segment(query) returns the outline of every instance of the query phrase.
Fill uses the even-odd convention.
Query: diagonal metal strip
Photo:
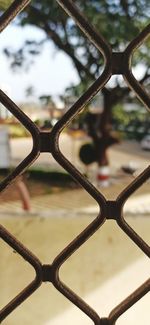
[[[40,132],[38,128],[36,126],[30,119],[27,115],[23,113],[15,103],[1,90],[0,91],[0,102],[18,119],[21,123],[30,133],[32,135],[33,145],[32,151],[29,154],[9,175],[0,183],[0,191],[4,190],[7,186],[11,184],[11,183],[16,177],[20,175],[37,159],[40,154]]]
[[[98,215],[90,225],[86,228],[66,247],[61,252],[54,260],[52,265],[42,265],[38,259],[14,237],[5,229],[1,225],[0,230],[1,238],[10,246],[14,248],[18,253],[32,265],[36,273],[36,279],[6,306],[0,311],[0,318],[1,322],[5,318],[26,299],[45,281],[51,282],[55,287],[61,293],[88,316],[96,325],[101,324],[114,325],[118,318],[128,309],[146,294],[150,289],[150,280],[147,281],[140,287],[116,307],[113,309],[108,318],[100,318],[95,311],[60,280],[59,275],[59,270],[63,263],[100,228],[107,219],[115,219],[118,225],[141,250],[148,256],[150,256],[150,248],[125,221],[122,210],[125,202],[150,176],[150,166],[121,192],[115,201],[107,201],[100,191],[97,190],[67,159],[61,152],[59,146],[59,137],[61,132],[71,121],[74,117],[78,115],[95,95],[103,88],[113,74],[122,74],[130,88],[133,89],[140,101],[150,109],[150,98],[138,81],[134,77],[131,70],[131,61],[133,53],[148,36],[150,32],[150,24],[130,43],[124,52],[120,53],[113,53],[110,44],[91,26],[87,20],[74,4],[72,0],[56,0],[59,4],[76,22],[78,26],[104,57],[104,69],[101,75],[76,102],[60,120],[54,127],[51,132],[46,134],[38,129],[34,123],[23,113],[15,103],[0,90],[0,100],[4,105],[25,127],[32,134],[33,146],[32,151],[0,185],[0,192],[8,185],[30,165],[38,157],[41,152],[50,152],[59,164],[95,199],[99,206],[100,210]],[[0,18],[0,32],[4,29],[20,11],[28,5],[30,1],[26,0],[22,1],[16,0],[11,5]]]
[[[143,31],[132,41],[130,43],[124,52],[124,65],[125,69],[124,74],[124,78],[127,83],[131,89],[135,92],[138,98],[145,106],[148,110],[149,112],[150,110],[150,95],[146,92],[144,88],[136,79],[133,75],[131,69],[131,62],[132,56],[134,52],[150,35],[150,23],[149,25],[145,27]]]
[[[84,107],[94,96],[103,86],[107,81],[109,78],[110,74],[102,74],[91,86],[67,112],[61,119],[53,128],[51,132],[52,150],[52,154],[55,159],[64,169],[70,173],[73,177],[77,181],[95,198],[97,202],[103,205],[106,201],[103,195],[78,171],[67,159],[61,152],[59,148],[59,139],[60,133],[64,128]]]
[[[70,16],[72,17],[80,28],[88,38],[103,55],[107,62],[108,64],[108,62],[111,57],[112,50],[110,45],[95,29],[87,20],[79,10],[74,4],[73,1],[67,0],[56,0],[69,15]]]
[[[71,301],[81,310],[89,317],[94,321],[94,324],[99,324],[100,318],[94,310],[82,299],[78,296],[60,280],[59,275],[59,270],[60,268],[67,259],[80,247],[102,226],[105,221],[105,219],[103,215],[99,216],[85,229],[66,247],[64,249],[55,259],[52,265],[55,270],[56,274],[53,284],[57,289],[60,292],[68,299]]]
[[[83,312],[92,320],[93,320],[94,324],[97,325],[101,324],[99,315],[80,297],[74,293],[71,289],[67,287],[64,283],[57,279],[54,283],[55,288],[61,293],[70,301],[75,305]]]
[[[25,247],[13,236],[2,226],[0,226],[0,237],[11,247],[29,263],[34,269],[36,273],[36,276],[34,280],[11,301],[1,310],[0,311],[0,322],[1,322],[15,309],[32,294],[33,294],[34,291],[38,289],[42,282],[42,267],[40,261]]]
[[[1,17],[0,15],[0,31],[1,33],[17,15],[19,13],[28,5],[31,0],[15,0],[2,15]]]
[[[138,288],[128,297],[116,307],[113,309],[109,316],[109,320],[112,325],[116,323],[117,319],[131,307],[142,298],[150,291],[150,279],[149,279]]]

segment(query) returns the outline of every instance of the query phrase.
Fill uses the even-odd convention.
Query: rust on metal
[[[112,75],[122,75],[124,72],[124,53],[120,52],[113,52],[112,55]]]
[[[42,278],[43,282],[53,282],[54,274],[53,270],[51,265],[48,265],[46,264],[42,266]]]
[[[127,199],[150,178],[150,167],[148,167],[130,184],[121,192],[115,200],[107,200],[102,193],[91,184],[67,159],[61,152],[59,148],[59,137],[62,131],[70,122],[73,118],[79,114],[90,101],[107,83],[113,74],[121,74],[130,88],[134,91],[139,99],[150,112],[150,97],[133,75],[131,69],[131,62],[133,53],[150,34],[150,25],[144,28],[142,32],[134,39],[130,43],[124,52],[113,52],[110,44],[94,28],[77,8],[72,0],[56,0],[61,7],[72,17],[85,35],[94,45],[104,58],[104,69],[102,73],[87,90],[72,106],[51,130],[51,132],[41,131],[4,92],[0,90],[0,101],[18,120],[31,134],[33,143],[33,148],[26,158],[0,183],[0,193],[8,186],[32,164],[42,152],[48,152],[52,154],[54,158],[91,196],[97,203],[99,207],[99,213],[91,223],[68,245],[64,248],[51,264],[46,264],[42,265],[41,261],[10,233],[5,227],[0,226],[0,237],[5,242],[19,254],[32,266],[35,271],[35,278],[11,301],[0,310],[0,323],[31,295],[36,291],[43,282],[49,282],[62,294],[71,302],[90,318],[95,325],[114,325],[119,317],[149,292],[150,288],[150,280],[147,280],[128,297],[112,310],[106,318],[101,318],[94,309],[90,306],[74,292],[62,282],[59,276],[59,272],[60,268],[71,255],[75,252],[96,232],[102,227],[105,222],[111,219],[115,220],[118,225],[144,254],[150,257],[150,246],[124,221],[123,207]],[[0,31],[2,32],[5,28],[22,9],[29,4],[30,0],[15,0],[0,18]]]
[[[118,220],[120,217],[121,213],[121,209],[117,201],[113,201],[109,200],[109,202],[108,200],[106,205],[107,209],[107,213],[106,217],[107,219],[111,219]]]
[[[47,152],[51,153],[52,149],[51,148],[51,134],[50,132],[42,131],[44,132],[40,132],[40,152]]]
[[[100,325],[110,325],[110,322],[108,318],[101,318],[101,320]]]

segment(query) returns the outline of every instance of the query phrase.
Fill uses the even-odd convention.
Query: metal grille
[[[56,0],[75,21],[86,36],[91,41],[104,57],[105,65],[102,74],[67,112],[53,128],[51,132],[40,131],[37,127],[18,107],[4,92],[0,91],[0,101],[24,126],[28,130],[32,136],[33,142],[33,146],[32,150],[29,154],[8,177],[4,179],[0,185],[0,191],[4,190],[16,177],[24,172],[37,158],[41,152],[49,152],[55,159],[94,199],[98,203],[100,211],[92,223],[76,238],[56,256],[52,264],[42,265],[41,261],[35,256],[5,229],[4,227],[0,226],[0,234],[2,239],[17,252],[35,269],[36,275],[35,279],[17,296],[4,307],[0,312],[0,320],[1,322],[16,308],[46,281],[52,283],[55,288],[74,304],[93,321],[94,324],[115,324],[119,317],[132,306],[148,292],[150,288],[150,279],[144,283],[128,297],[112,310],[107,318],[102,318],[88,305],[78,296],[63,283],[59,277],[59,270],[62,264],[101,227],[107,219],[114,219],[118,225],[141,250],[148,256],[150,256],[150,249],[148,245],[126,222],[123,215],[123,207],[126,201],[134,191],[138,189],[150,177],[150,167],[148,167],[126,188],[120,193],[116,200],[112,201],[108,201],[68,160],[64,157],[59,148],[59,137],[61,132],[65,127],[87,104],[106,84],[112,75],[117,74],[121,74],[130,88],[135,92],[137,97],[142,101],[147,108],[150,109],[150,98],[140,84],[134,77],[131,70],[130,64],[133,53],[149,35],[150,31],[150,24],[128,45],[124,52],[118,53],[113,53],[111,48],[105,39],[103,39],[87,21],[75,6],[71,0]],[[0,19],[0,31],[2,31],[11,21],[30,1],[28,0],[15,0]]]

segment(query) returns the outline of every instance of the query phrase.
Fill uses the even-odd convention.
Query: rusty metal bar
[[[113,309],[109,316],[109,320],[111,325],[115,324],[116,320],[125,312],[137,302],[147,294],[150,290],[150,280],[149,278],[146,282],[137,289],[127,298],[122,302],[117,307]]]
[[[111,56],[112,50],[110,45],[95,29],[87,20],[83,15],[77,8],[71,0],[56,0],[69,15],[70,16],[74,19],[77,24],[87,37],[103,55],[104,57],[107,61],[108,62]]]
[[[136,95],[140,101],[144,104],[146,108],[150,111],[150,98],[149,94],[145,91],[144,87],[136,80],[132,73],[131,66],[131,62],[132,56],[134,52],[150,35],[150,23],[149,25],[145,27],[143,31],[130,43],[124,52],[124,60],[125,68],[124,73],[123,75],[125,80],[129,86],[136,94]]]
[[[51,132],[41,131],[19,108],[4,92],[0,91],[0,101],[20,122],[31,133],[33,144],[33,148],[26,158],[17,166],[13,172],[0,183],[0,192],[6,188],[10,183],[33,163],[42,152],[49,152],[55,159],[96,201],[99,206],[99,214],[95,218],[69,245],[62,249],[61,253],[57,256],[51,264],[42,264],[36,257],[13,236],[4,227],[0,226],[0,236],[7,244],[18,252],[35,270],[35,279],[0,311],[0,321],[3,321],[6,317],[35,291],[44,282],[50,282],[55,288],[75,305],[92,320],[95,325],[114,325],[120,316],[130,308],[150,290],[150,280],[147,281],[128,297],[111,311],[108,317],[102,318],[80,297],[63,283],[59,277],[59,271],[61,267],[69,257],[81,247],[94,233],[100,229],[106,220],[114,219],[118,225],[141,250],[148,256],[150,256],[150,248],[144,241],[124,220],[123,207],[126,201],[150,176],[150,167],[148,167],[128,186],[122,191],[114,201],[107,201],[103,194],[94,187],[67,159],[61,152],[59,146],[59,138],[62,131],[84,108],[90,101],[107,83],[112,75],[122,74],[126,82],[140,100],[150,111],[150,98],[144,89],[134,77],[131,70],[131,62],[133,53],[144,41],[150,33],[150,25],[147,26],[128,46],[124,52],[113,52],[110,45],[95,29],[87,20],[71,0],[56,0],[59,4],[75,21],[86,37],[90,40],[103,56],[104,60],[104,69],[101,75],[73,105],[53,128]],[[0,18],[0,31],[3,31],[6,27],[19,12],[29,4],[30,0],[15,0]]]
[[[0,322],[1,322],[16,308],[34,292],[41,285],[42,281],[42,267],[40,261],[25,247],[13,236],[2,226],[0,226],[0,237],[11,247],[21,256],[33,267],[36,273],[36,276],[34,280],[23,290],[11,301],[0,311]]]
[[[6,177],[0,184],[0,192],[4,190],[7,186],[11,184],[11,183],[16,177],[21,175],[38,157],[40,154],[40,132],[36,125],[31,121],[29,117],[24,114],[14,102],[1,90],[0,91],[0,101],[21,123],[30,133],[32,137],[33,143],[33,147],[31,151],[27,157]]]
[[[15,0],[6,10],[2,15],[0,18],[0,32],[2,32],[7,26],[17,15],[19,13],[28,5],[31,0]]]

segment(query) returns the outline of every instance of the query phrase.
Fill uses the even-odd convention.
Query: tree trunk
[[[118,142],[118,140],[116,137],[112,135],[111,116],[113,104],[112,92],[106,89],[105,90],[103,94],[104,96],[104,108],[102,113],[97,115],[89,113],[90,115],[88,119],[88,128],[89,132],[88,132],[92,139],[95,147],[96,155],[96,160],[98,165],[97,178],[98,183],[103,186],[108,186],[109,184],[109,161],[107,152],[109,147],[114,144]]]
[[[111,92],[108,90],[106,88],[103,94],[104,98],[104,107],[103,111],[98,117],[96,123],[95,130],[93,138],[93,142],[94,142],[97,154],[97,162],[99,166],[104,166],[109,165],[109,161],[107,153],[107,149],[112,145],[117,142],[117,140],[113,135],[112,137],[111,131],[112,127],[111,126],[111,113],[112,111]]]

